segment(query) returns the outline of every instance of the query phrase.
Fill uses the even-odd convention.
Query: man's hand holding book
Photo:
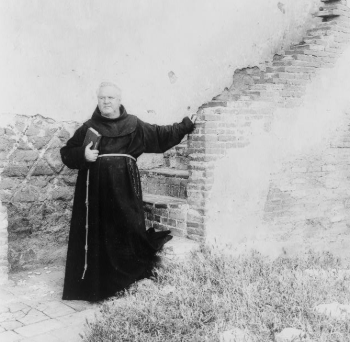
[[[95,149],[91,149],[93,142],[91,141],[85,148],[85,157],[86,161],[90,162],[94,162],[96,161],[98,157],[99,151]]]

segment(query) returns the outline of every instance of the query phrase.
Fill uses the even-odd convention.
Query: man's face
[[[111,86],[105,86],[100,88],[98,95],[98,106],[102,115],[108,117],[118,117],[120,114],[119,109],[121,102],[121,98],[120,94],[117,89]]]

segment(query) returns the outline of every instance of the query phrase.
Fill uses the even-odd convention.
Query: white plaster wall
[[[322,70],[308,87],[304,105],[299,108],[276,110],[271,132],[255,132],[253,141],[247,148],[230,150],[228,155],[216,164],[212,196],[210,202],[210,220],[208,232],[208,241],[215,241],[219,244],[229,244],[240,250],[252,247],[272,256],[276,256],[283,252],[287,243],[277,244],[271,237],[271,227],[263,224],[264,207],[270,184],[271,174],[280,172],[284,161],[293,160],[295,156],[321,155],[327,149],[336,129],[342,126],[350,105],[349,95],[350,89],[350,46],[338,60],[334,68]]]
[[[255,65],[269,58],[283,46],[299,39],[305,29],[305,22],[316,9],[317,0],[153,0],[74,0],[18,0],[0,2],[0,72],[2,101],[0,113],[39,114],[59,120],[84,120],[89,117],[95,106],[95,90],[100,80],[107,78],[116,80],[123,90],[123,101],[129,112],[137,114],[146,121],[164,123],[179,119],[219,93],[230,84],[235,69]]]

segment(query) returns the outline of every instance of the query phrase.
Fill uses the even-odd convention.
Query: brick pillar
[[[198,120],[196,124],[196,128],[189,137],[188,142],[189,166],[189,181],[187,189],[189,209],[187,219],[187,236],[192,239],[202,241],[205,239],[206,225],[208,221],[209,202],[211,189],[214,182],[214,175],[215,161],[219,158],[223,157],[225,153],[225,142],[220,141],[219,130],[222,118],[220,110],[216,107],[207,107],[199,110],[198,115]]]
[[[2,205],[0,200],[0,286],[8,281],[8,234],[7,229],[8,225],[7,216],[7,212],[6,208]]]

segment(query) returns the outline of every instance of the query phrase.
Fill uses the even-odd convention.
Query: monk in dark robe
[[[181,123],[164,126],[153,125],[143,122],[135,116],[128,114],[121,104],[121,94],[119,88],[112,83],[101,83],[98,93],[98,105],[91,118],[80,127],[61,150],[62,162],[70,168],[79,170],[76,184],[67,255],[63,295],[64,300],[76,300],[99,301],[111,296],[135,282],[150,275],[156,259],[156,254],[171,237],[170,231],[157,232],[152,228],[146,231],[143,208],[141,184],[136,159],[143,153],[162,153],[176,145],[194,128],[194,122],[186,116]],[[87,130],[91,127],[102,135],[98,150],[91,149],[91,144],[83,146]],[[88,211],[86,206],[87,184],[87,176],[89,175],[88,196]],[[88,235],[85,229],[88,221]]]

